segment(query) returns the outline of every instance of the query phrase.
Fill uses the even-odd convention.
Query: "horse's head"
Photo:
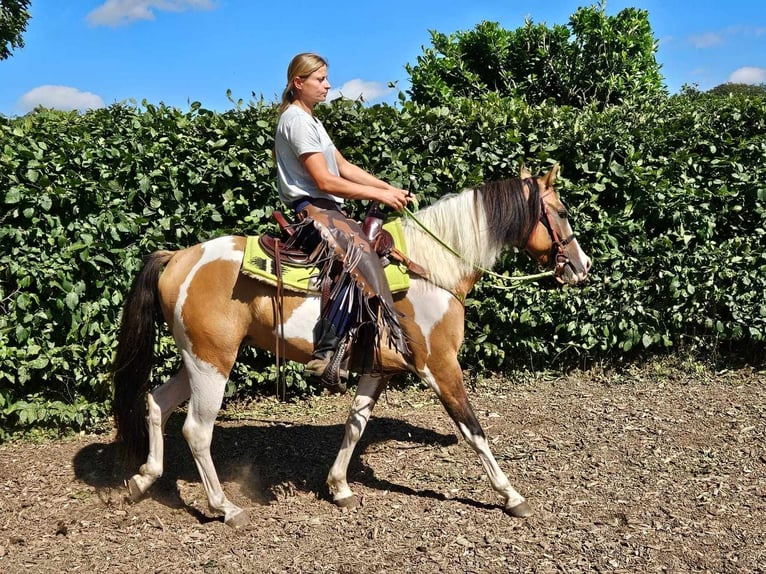
[[[580,247],[571,228],[567,210],[554,189],[554,183],[559,169],[557,163],[546,175],[534,179],[527,170],[522,167],[521,176],[527,187],[538,186],[540,199],[540,210],[539,219],[529,236],[525,249],[542,267],[555,270],[555,279],[560,283],[577,284],[585,279],[591,266],[591,260]]]

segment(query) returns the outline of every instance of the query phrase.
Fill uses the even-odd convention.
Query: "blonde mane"
[[[459,254],[462,258],[457,258],[430,236],[414,221],[404,218],[403,229],[410,258],[427,269],[433,282],[446,289],[454,289],[464,277],[476,273],[476,266],[491,267],[500,255],[503,246],[493,239],[487,223],[487,219],[482,202],[477,200],[477,190],[469,189],[461,193],[446,196],[430,206],[418,211],[415,215],[430,231]]]

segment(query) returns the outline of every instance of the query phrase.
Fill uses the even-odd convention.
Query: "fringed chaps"
[[[387,345],[402,354],[409,352],[406,337],[399,323],[398,314],[394,307],[393,298],[378,256],[367,241],[359,224],[347,218],[339,210],[319,208],[309,203],[299,214],[300,222],[294,226],[295,232],[287,242],[287,247],[292,247],[291,243],[305,242],[312,228],[319,234],[319,243],[312,251],[312,264],[320,269],[318,280],[321,285],[328,278],[332,283],[327,301],[323,301],[322,314],[326,319],[333,302],[348,289],[353,301],[343,303],[356,310],[356,316],[352,317],[350,334],[352,346],[350,366],[361,372],[374,371],[384,334]]]

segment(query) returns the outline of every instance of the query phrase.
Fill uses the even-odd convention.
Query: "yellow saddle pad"
[[[261,247],[257,236],[248,236],[241,271],[246,275],[273,285],[277,284],[274,261]],[[318,275],[319,271],[317,267],[289,265],[282,264],[281,269],[281,280],[284,288],[305,292],[309,291],[318,292],[319,287],[313,279]],[[408,290],[410,284],[410,278],[405,265],[393,262],[383,268],[392,293]],[[386,222],[382,227],[392,235],[396,249],[407,255],[400,217]]]

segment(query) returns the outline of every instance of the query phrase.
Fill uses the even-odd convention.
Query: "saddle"
[[[404,265],[408,271],[423,278],[427,278],[429,274],[422,266],[414,262],[398,249],[390,232],[383,228],[383,214],[374,204],[368,212],[362,226],[362,231],[373,249],[381,259],[381,263],[384,267],[394,261]],[[286,247],[287,239],[292,238],[295,232],[294,224],[291,224],[281,212],[274,210],[273,215],[281,230],[282,236],[267,234],[261,235],[258,240],[260,246],[267,255],[273,259],[276,265],[310,266],[314,260],[315,251],[319,246],[304,248],[297,246]]]
[[[263,251],[278,263],[290,265],[307,266],[311,264],[311,253],[303,249],[295,248],[288,248],[284,246],[285,241],[284,237],[292,237],[296,231],[281,212],[274,210],[273,215],[282,232],[282,237],[266,234],[261,235],[258,240]]]

